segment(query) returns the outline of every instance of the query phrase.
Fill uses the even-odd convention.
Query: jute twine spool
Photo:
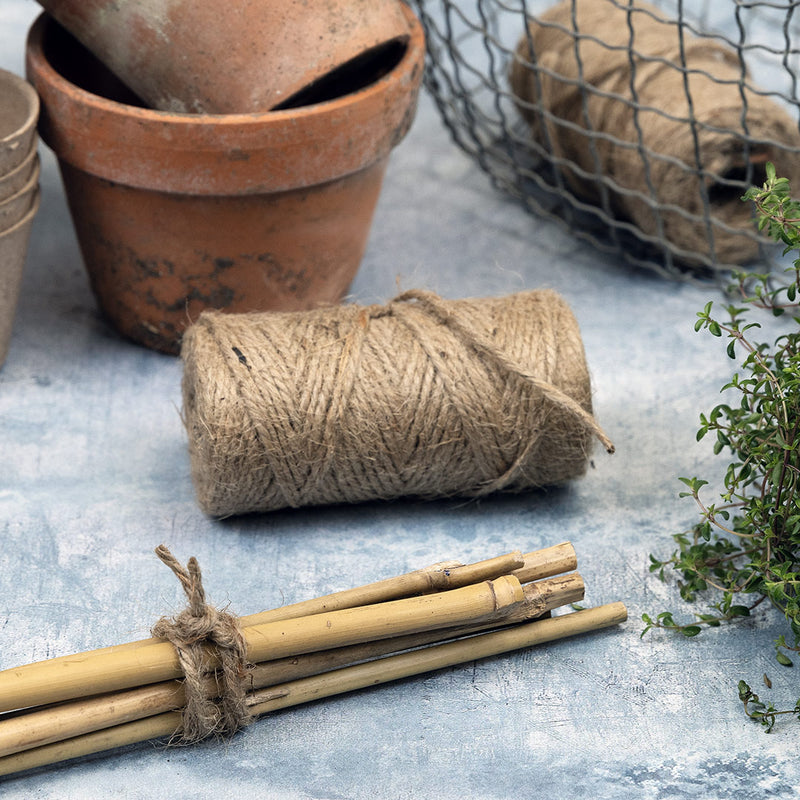
[[[746,180],[748,162],[755,166],[751,180],[760,184],[767,160],[793,182],[800,179],[800,155],[785,148],[800,148],[797,124],[775,101],[755,90],[735,51],[721,42],[684,32],[682,43],[678,24],[642,1],[630,6],[606,0],[561,3],[529,23],[529,32],[520,39],[510,71],[510,82],[521,112],[531,125],[533,134],[553,155],[570,186],[582,197],[599,203],[602,180],[614,182],[608,191],[616,213],[632,221],[645,235],[670,242],[680,259],[691,265],[695,253],[727,263],[743,264],[759,255],[751,208],[741,201],[742,187],[729,182]]]
[[[591,415],[590,382],[577,322],[565,302],[552,291],[529,291],[502,298],[445,301],[430,293],[415,291],[400,296],[384,306],[344,305],[315,311],[240,315],[205,312],[185,334],[182,348],[184,420],[187,427],[193,479],[201,507],[210,515],[221,516],[310,505],[410,497],[476,496],[499,490],[512,491],[560,483],[584,474],[593,436],[598,436],[610,452],[614,449]]]

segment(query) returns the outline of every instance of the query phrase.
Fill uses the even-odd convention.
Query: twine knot
[[[179,739],[183,743],[189,744],[214,736],[230,736],[252,720],[246,702],[246,687],[249,666],[246,657],[246,644],[237,617],[206,603],[199,564],[193,556],[184,568],[163,544],[154,550],[160,560],[170,568],[181,583],[188,600],[188,606],[173,618],[161,617],[152,628],[152,635],[168,641],[175,647],[183,673],[186,700],[182,715],[182,728]]]

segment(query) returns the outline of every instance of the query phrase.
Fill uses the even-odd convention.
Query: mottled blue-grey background
[[[641,639],[640,615],[676,605],[676,591],[648,574],[648,552],[669,553],[672,535],[696,521],[694,503],[678,499],[678,475],[719,476],[722,467],[695,435],[698,413],[714,404],[730,368],[720,341],[692,332],[695,313],[715,292],[635,271],[580,244],[556,226],[532,218],[492,190],[482,172],[451,144],[429,99],[423,95],[416,124],[393,155],[363,266],[351,290],[359,302],[385,302],[400,288],[424,287],[450,297],[500,294],[546,286],[563,293],[580,322],[592,376],[596,416],[618,446],[614,457],[597,450],[589,475],[565,489],[471,502],[402,502],[284,513],[218,522],[206,518],[195,503],[180,412],[180,362],[121,340],[98,315],[82,266],[52,154],[43,145],[43,202],[34,229],[10,355],[0,375],[0,668],[143,637],[157,616],[181,608],[180,587],[151,551],[164,541],[181,560],[198,556],[211,600],[244,614],[367,582],[447,558],[472,561],[517,548],[530,550],[569,539],[577,549],[590,605],[621,599],[629,606],[630,622],[615,629],[281,712],[254,725],[229,743],[168,750],[147,744],[1,781],[0,796],[9,800],[86,798],[444,798],[753,798],[796,796],[798,725],[781,722],[770,736],[744,717],[735,691],[743,677],[761,691],[763,672],[771,677],[775,702],[793,704],[799,691],[796,671],[780,668],[771,657],[771,642],[783,629],[778,615],[764,610],[735,629],[710,632],[691,642],[655,634]],[[0,67],[22,73],[25,32],[40,8],[31,0],[1,0]]]

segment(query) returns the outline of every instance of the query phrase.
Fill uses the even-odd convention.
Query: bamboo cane
[[[254,665],[249,674],[250,689],[255,689],[296,680],[387,655],[475,633],[500,624],[507,625],[528,621],[569,603],[577,602],[583,598],[585,586],[580,574],[575,573],[523,586],[524,602],[508,614],[502,609],[499,619],[489,619],[478,625],[413,634],[264,662]],[[0,757],[183,707],[186,701],[182,682],[174,680],[64,703],[0,720]],[[209,675],[206,692],[211,697],[217,693],[215,679]]]
[[[88,755],[132,744],[170,736],[181,724],[181,712],[175,711],[149,717],[34,749],[0,759],[0,777],[33,768],[57,763],[81,756]]]
[[[564,573],[571,572],[577,568],[577,558],[575,550],[571,543],[566,542],[543,549],[527,553],[523,557],[523,563],[520,568],[516,569],[513,573],[523,584]]]
[[[511,628],[379,659],[249,693],[252,714],[259,716],[292,706],[458,664],[593,631],[619,624],[627,618],[625,606],[620,602],[515,626]],[[179,711],[171,711],[0,758],[0,775],[5,775],[148,740],[172,736],[180,728],[181,718]]]
[[[494,580],[432,594],[246,627],[243,632],[247,647],[247,660],[252,663],[436,628],[445,628],[473,622],[523,601],[524,593],[519,580],[511,576],[502,576]],[[0,672],[0,711],[37,706],[179,678],[182,674],[175,648],[168,642],[157,641],[135,648],[105,649],[36,663]],[[211,670],[219,665],[214,653],[209,650],[208,663]]]
[[[535,580],[533,576],[546,577],[575,569],[577,561],[573,546],[568,541],[521,556],[520,551],[466,565],[455,562],[442,562],[392,578],[266,611],[241,617],[240,624],[247,627],[333,611],[390,601],[436,590],[461,588],[480,581],[499,577],[513,570],[524,570],[520,582]],[[101,648],[91,651],[94,658],[105,656],[116,659],[125,650],[138,650],[145,645],[161,644],[160,640],[152,638]],[[65,655],[45,661],[53,672],[62,666],[67,673],[75,668],[76,655]],[[13,708],[3,693],[5,680],[26,667],[20,667],[0,672],[0,712]],[[70,698],[62,698],[38,703],[55,702]],[[106,689],[97,689],[90,694],[100,693]],[[71,697],[87,696],[85,692]]]
[[[239,617],[239,623],[245,627],[395,600],[431,592],[459,588],[485,580],[490,580],[519,570],[525,573],[518,579],[522,583],[571,571],[577,568],[577,559],[572,543],[566,542],[522,555],[519,550],[500,556],[465,565],[457,561],[443,561],[394,577],[268,610]],[[96,654],[132,649],[161,641],[153,637],[92,650]],[[73,654],[49,659],[50,664],[74,659]]]
[[[621,602],[606,605],[537,621],[376,660],[250,693],[251,713],[258,716],[303,703],[448,667],[517,650],[621,623],[627,619],[627,610]]]

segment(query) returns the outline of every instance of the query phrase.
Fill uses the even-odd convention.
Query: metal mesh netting
[[[673,278],[714,277],[770,257],[774,252],[757,233],[751,208],[740,200],[747,186],[764,181],[765,164],[772,160],[779,172],[800,187],[800,151],[798,81],[800,77],[800,1],[683,0],[470,0],[412,0],[426,31],[428,51],[425,83],[456,143],[474,158],[496,187],[519,199],[534,214],[555,219],[598,248]]]

